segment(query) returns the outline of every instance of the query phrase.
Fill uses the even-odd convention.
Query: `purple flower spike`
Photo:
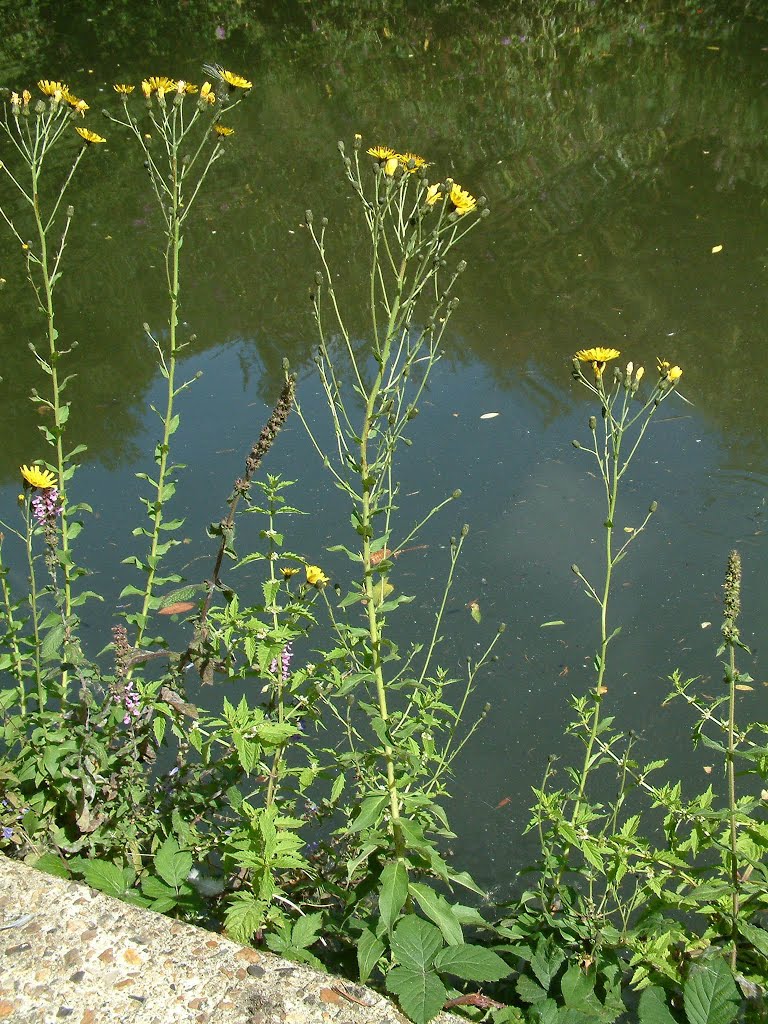
[[[38,523],[42,525],[48,522],[52,522],[62,511],[62,506],[59,501],[59,493],[57,487],[51,487],[39,491],[31,498],[31,505],[33,514]]]

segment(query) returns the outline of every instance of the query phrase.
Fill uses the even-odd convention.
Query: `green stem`
[[[729,641],[729,665],[728,669],[729,689],[728,743],[726,756],[730,842],[729,861],[732,890],[732,915],[731,930],[732,946],[730,957],[732,971],[736,971],[738,931],[738,919],[740,904],[740,883],[738,867],[735,772],[735,753],[736,749],[735,734],[735,688],[737,676],[735,660],[735,644]]]
[[[163,438],[159,446],[158,477],[152,524],[152,532],[149,556],[147,560],[148,574],[137,632],[136,647],[140,647],[144,638],[149,610],[151,605],[157,571],[158,552],[165,499],[164,495],[168,468],[174,409],[179,294],[180,209],[180,192],[175,158],[172,162],[173,182],[173,200],[166,252],[166,267],[170,299],[169,320],[169,353],[165,370],[167,377],[167,398],[165,415],[163,421]]]

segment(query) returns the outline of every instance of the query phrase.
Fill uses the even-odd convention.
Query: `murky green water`
[[[576,560],[587,574],[599,567],[602,513],[598,483],[569,442],[585,435],[590,408],[570,380],[570,356],[579,347],[605,343],[651,368],[660,355],[684,366],[683,395],[665,405],[623,496],[622,525],[637,525],[652,498],[661,509],[621,569],[612,616],[625,627],[614,648],[608,698],[620,720],[644,737],[640,756],[673,753],[686,776],[699,783],[708,760],[689,753],[685,717],[662,707],[666,677],[676,666],[716,690],[720,584],[728,550],[737,544],[745,558],[744,637],[756,646],[754,693],[744,695],[745,718],[765,715],[766,694],[759,636],[768,612],[766,519],[768,347],[765,330],[768,30],[760,19],[716,17],[686,4],[638,5],[647,18],[596,21],[588,3],[573,4],[580,15],[533,35],[530,23],[503,13],[477,19],[368,16],[312,20],[310,7],[299,4],[293,21],[244,14],[240,6],[221,2],[175,20],[166,12],[81,8],[58,27],[18,15],[0,58],[3,84],[20,88],[43,76],[65,78],[94,108],[89,124],[110,138],[81,174],[61,296],[61,338],[77,341],[70,438],[89,444],[77,496],[96,508],[83,557],[108,600],[106,618],[92,627],[94,649],[105,643],[139,511],[134,471],[147,469],[156,431],[148,407],[162,391],[142,322],[162,331],[165,319],[158,224],[135,153],[98,117],[99,106],[117,107],[111,83],[154,73],[199,80],[202,61],[221,61],[255,81],[228,157],[220,163],[186,240],[182,318],[198,337],[183,370],[205,374],[183,399],[176,455],[190,466],[177,495],[187,520],[180,561],[190,579],[210,572],[204,525],[222,514],[223,502],[276,392],[283,355],[300,370],[303,405],[319,423],[324,415],[309,356],[314,340],[306,293],[316,264],[302,221],[306,206],[330,218],[341,291],[353,319],[359,315],[356,267],[364,249],[334,144],[359,130],[367,141],[420,152],[474,193],[487,195],[492,215],[472,237],[459,307],[412,446],[401,461],[403,516],[408,523],[458,486],[464,497],[431,525],[424,549],[401,555],[393,582],[418,596],[403,624],[404,637],[429,625],[451,535],[466,521],[473,527],[448,614],[441,660],[456,671],[501,619],[509,623],[499,658],[475,695],[474,711],[490,700],[493,709],[458,769],[452,811],[460,860],[485,884],[505,887],[531,850],[519,829],[550,752],[566,754],[567,698],[588,687],[598,625],[569,568]],[[37,433],[41,412],[26,396],[35,380],[27,343],[41,337],[16,246],[0,231],[1,477],[3,508],[13,510],[20,463],[45,455]],[[312,513],[297,525],[291,544],[343,581],[349,567],[324,550],[345,538],[347,515],[295,420],[269,457],[269,469],[299,481],[294,500]],[[482,626],[473,623],[466,605],[476,599],[483,610]],[[14,202],[2,183],[0,201]]]

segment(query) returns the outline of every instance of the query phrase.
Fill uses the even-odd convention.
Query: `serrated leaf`
[[[91,860],[84,863],[82,869],[86,883],[93,888],[108,895],[116,897],[123,897],[128,887],[123,870],[113,863],[100,860]]]
[[[317,940],[318,934],[323,922],[323,916],[320,912],[301,916],[294,924],[291,935],[291,945],[297,949],[305,949],[312,945]]]
[[[684,1006],[689,1024],[731,1024],[738,1012],[739,994],[731,972],[723,959],[717,955],[701,963],[695,963],[691,967],[683,988]]]
[[[386,977],[386,988],[397,995],[402,1009],[415,1024],[425,1024],[440,1012],[447,997],[446,989],[435,972],[420,972],[399,966],[392,969]]]
[[[543,1001],[547,999],[547,992],[532,979],[526,975],[522,975],[517,979],[516,988],[518,994],[523,1001],[527,1003],[534,1004]]]
[[[448,973],[465,980],[481,982],[492,982],[500,980],[511,973],[511,969],[499,955],[486,947],[462,943],[457,945],[452,945],[440,951],[434,959],[435,968],[440,972]]]
[[[764,956],[768,959],[768,932],[764,929],[746,922],[741,922],[738,926],[739,932]]]
[[[655,986],[646,989],[642,992],[638,1007],[638,1024],[675,1024],[675,1020],[667,1006],[666,994],[660,986]]]
[[[364,929],[357,944],[357,958],[360,982],[364,985],[385,950],[385,944],[371,929]]]
[[[531,968],[544,989],[548,991],[551,983],[565,959],[564,953],[551,941],[545,941],[542,936],[538,941],[536,949],[530,961]]]
[[[429,970],[436,954],[445,944],[438,928],[414,915],[408,915],[399,922],[392,935],[390,944],[392,953],[402,966],[415,971]]]
[[[404,905],[408,895],[408,871],[401,860],[387,864],[381,873],[378,902],[380,916],[387,929],[391,930]]]
[[[155,858],[155,870],[166,883],[176,889],[186,880],[193,865],[193,857],[189,852],[180,850],[178,843],[174,837],[168,837],[158,851]]]
[[[595,978],[584,973],[577,964],[571,964],[561,979],[561,990],[566,1006],[587,1009],[589,1004],[594,1005],[595,1001],[594,992]]]
[[[450,945],[463,943],[463,932],[460,924],[453,914],[452,908],[446,899],[433,891],[430,887],[422,883],[413,883],[408,887],[411,894],[417,901],[422,911],[440,930],[446,942]]]

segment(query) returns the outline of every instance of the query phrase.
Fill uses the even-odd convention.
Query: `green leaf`
[[[516,984],[516,989],[520,997],[524,1002],[534,1004],[543,1001],[547,999],[547,992],[526,975],[520,975]]]
[[[164,882],[152,875],[143,877],[141,884],[141,888],[143,893],[154,900],[165,898],[171,899],[175,905],[176,900],[176,891]]]
[[[377,823],[381,812],[388,802],[388,798],[387,794],[376,796],[372,796],[365,798],[362,802],[360,812],[357,817],[351,824],[348,829],[352,832],[358,832]]]
[[[380,916],[388,931],[391,930],[405,903],[408,893],[408,874],[405,866],[401,860],[387,864],[381,873],[378,903]]]
[[[768,957],[768,932],[764,929],[750,924],[746,922],[739,922],[738,929],[740,934],[750,942],[763,956]]]
[[[320,912],[302,916],[297,920],[293,926],[291,937],[291,945],[297,949],[305,949],[312,945],[317,939],[319,931],[323,923],[323,916]]]
[[[390,945],[392,953],[402,966],[415,971],[425,971],[430,969],[436,954],[444,945],[440,931],[435,926],[412,914],[407,916],[400,921],[393,932]]]
[[[644,990],[641,995],[638,1008],[638,1024],[675,1024],[675,1020],[667,1007],[666,995],[663,989],[657,985]]]
[[[345,776],[343,772],[340,772],[334,781],[330,797],[330,803],[335,805],[342,793],[345,785]]]
[[[696,963],[691,967],[683,989],[685,1011],[689,1024],[731,1024],[738,1012],[739,996],[731,971],[720,956],[713,956],[704,962]]]
[[[446,942],[450,945],[463,943],[463,932],[460,924],[454,915],[451,906],[445,898],[435,892],[428,886],[422,883],[413,883],[408,887],[411,894],[418,902],[421,909],[427,917],[439,927]]]
[[[167,721],[162,715],[155,715],[152,722],[153,732],[158,745],[162,744],[166,728]]]
[[[360,983],[365,984],[375,966],[385,951],[385,943],[370,929],[364,929],[357,944],[357,957]]]
[[[176,889],[186,880],[193,865],[193,857],[189,852],[180,850],[178,843],[174,837],[168,837],[158,851],[155,858],[155,869],[163,880]]]
[[[85,862],[82,868],[85,880],[88,885],[108,895],[120,898],[124,895],[128,887],[123,870],[113,863],[96,859]]]
[[[545,991],[549,990],[552,981],[565,959],[564,953],[557,947],[552,939],[546,941],[540,936],[535,952],[530,961],[531,968]]]
[[[435,972],[420,972],[400,966],[392,969],[387,976],[386,983],[387,989],[397,995],[402,1009],[415,1024],[425,1024],[440,1012],[447,997],[446,989]]]
[[[61,878],[70,878],[71,876],[69,869],[62,859],[54,853],[45,853],[32,864],[36,869]]]
[[[499,955],[487,948],[470,944],[463,943],[447,947],[439,952],[435,958],[434,966],[441,973],[448,973],[467,981],[488,982],[497,981],[511,974],[511,969]]]
[[[62,644],[64,639],[66,625],[62,622],[60,622],[47,632],[42,642],[41,649],[41,656],[44,661],[47,661],[59,658]]]
[[[250,893],[238,895],[233,903],[227,908],[225,920],[225,928],[227,935],[235,941],[243,943],[248,943],[253,935],[263,924],[268,905],[265,901],[258,898]]]
[[[300,734],[298,729],[290,725],[284,723],[270,722],[262,722],[255,728],[255,737],[265,746],[282,746],[292,737]]]
[[[572,964],[567,970],[561,980],[561,990],[566,1006],[586,1009],[595,1005],[594,989],[595,977],[584,973],[577,964]]]

